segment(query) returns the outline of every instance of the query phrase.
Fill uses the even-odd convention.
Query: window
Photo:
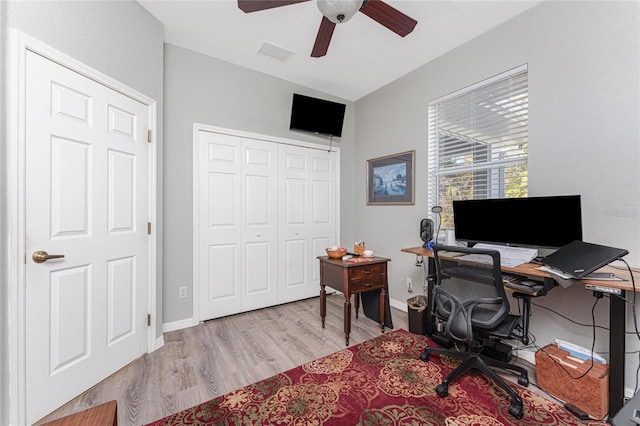
[[[438,205],[442,207],[441,228],[453,228],[452,200],[527,197],[528,177],[527,160],[528,150],[528,73],[525,65],[433,101],[429,104],[428,169],[429,183],[428,208]]]

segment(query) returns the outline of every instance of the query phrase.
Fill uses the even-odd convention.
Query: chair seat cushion
[[[490,334],[502,338],[508,338],[512,335],[515,328],[520,325],[521,321],[521,317],[516,315],[509,314],[501,323],[498,327],[490,330]]]

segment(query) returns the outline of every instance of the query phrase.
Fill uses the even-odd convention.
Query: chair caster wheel
[[[518,384],[525,387],[528,387],[529,383],[529,380],[527,376],[519,376],[518,379]]]
[[[448,386],[441,384],[440,384],[436,386],[436,393],[441,397],[446,397],[448,394]]]
[[[511,404],[513,405],[510,405],[508,411],[510,415],[517,419],[522,419],[523,415],[523,407],[520,405]]]
[[[423,351],[420,355],[420,357],[419,357],[422,361],[427,362],[429,361],[429,353],[425,351]]]

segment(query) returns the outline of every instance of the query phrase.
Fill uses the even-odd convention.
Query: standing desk
[[[626,317],[626,304],[625,299],[627,291],[634,291],[628,271],[605,267],[598,271],[613,272],[627,281],[614,281],[580,280],[580,284],[596,285],[603,288],[616,289],[620,290],[619,297],[610,297],[609,326],[609,397],[610,417],[614,416],[622,407],[624,403],[625,341]],[[526,276],[534,280],[543,279],[545,292],[557,285],[552,275],[537,269],[540,265],[528,263],[514,267],[502,267],[503,271]],[[400,249],[404,252],[428,258],[427,298],[432,294],[435,283],[435,265],[432,251],[422,247]],[[432,313],[427,308],[426,323],[427,335],[431,336],[434,332]],[[634,278],[640,282],[640,274],[634,272]],[[640,292],[640,287],[635,290]]]

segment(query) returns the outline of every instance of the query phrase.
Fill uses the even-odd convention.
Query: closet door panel
[[[236,272],[238,261],[238,244],[218,244],[209,247],[207,291],[204,295],[208,302],[225,301],[238,297],[237,288]],[[227,314],[234,312],[231,309]]]
[[[273,245],[268,242],[256,242],[254,243],[245,244],[245,250],[244,257],[247,261],[245,263],[245,273],[246,285],[245,295],[250,298],[255,297],[259,298],[262,297],[271,298],[269,294],[273,286],[271,278],[272,261],[271,246]],[[243,308],[250,309],[261,307],[262,303],[258,303],[255,307],[246,302]]]
[[[283,303],[312,296],[307,291],[308,273],[308,265],[307,258],[310,254],[308,241],[309,231],[309,216],[310,212],[308,206],[309,184],[308,180],[309,170],[308,156],[305,148],[281,144],[279,153],[280,165],[280,184],[279,199],[281,215],[279,219],[279,245],[282,258],[279,264],[278,302]]]
[[[299,239],[297,240],[290,240],[286,242],[285,261],[286,263],[285,268],[286,270],[283,279],[286,288],[300,286],[305,284],[305,259],[308,254],[306,247],[306,241]]]
[[[335,153],[330,154],[317,150],[310,150],[310,182],[311,192],[310,196],[311,210],[310,240],[312,241],[312,254],[307,261],[312,263],[309,268],[312,274],[309,278],[311,288],[319,288],[320,278],[317,257],[326,254],[324,249],[334,244],[341,244],[341,242],[336,240],[337,231],[336,202],[336,160]],[[346,242],[342,242],[343,247],[351,248]]]
[[[335,202],[328,198],[335,195],[335,154],[310,148],[281,145],[280,150],[280,203],[283,214],[280,219],[280,245],[283,258],[280,263],[279,302],[282,303],[319,295],[319,278],[315,278],[316,272],[317,256],[325,254],[325,248],[337,243],[336,239],[335,214],[329,210],[335,207]]]
[[[336,236],[336,155],[322,150],[208,131],[201,129],[198,133],[198,193],[194,202],[198,216],[196,240],[198,265],[196,275],[198,290],[196,301],[200,321],[316,296],[319,292],[319,270],[316,257],[325,254],[324,248],[338,243]]]
[[[241,219],[242,201],[240,194],[241,184],[241,139],[233,136],[201,131],[198,135],[199,153],[198,163],[199,181],[199,193],[195,202],[198,213],[198,221],[197,254],[199,267],[197,271],[198,293],[198,317],[200,321],[232,314],[240,311],[242,302],[242,294],[238,289],[239,284],[243,282],[243,274],[240,244],[242,233],[242,223]]]
[[[242,213],[243,217],[243,234],[242,243],[244,247],[243,253],[244,271],[243,310],[249,310],[275,305],[278,300],[277,286],[278,236],[278,144],[261,140],[243,139],[242,150],[242,163],[243,187],[242,191],[243,205]]]
[[[311,283],[312,288],[316,288],[318,295],[320,290],[320,265],[318,260],[317,262],[317,256],[326,255],[325,249],[330,246],[334,244],[334,240],[330,238],[326,237],[320,237],[318,238],[312,238],[312,248],[314,255],[312,256],[315,261],[313,261]]]

